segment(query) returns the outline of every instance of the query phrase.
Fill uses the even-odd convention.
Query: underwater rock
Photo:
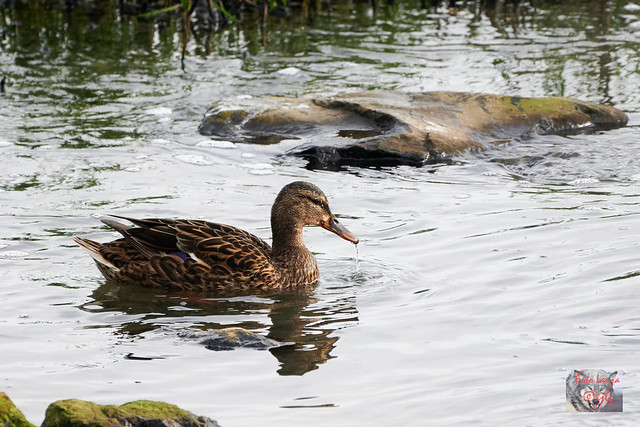
[[[120,406],[112,405],[98,405],[92,402],[74,399],[56,401],[47,408],[44,421],[41,427],[75,427],[86,426],[105,427],[109,426],[144,427],[220,427],[217,422],[206,417],[197,416],[174,405],[161,402],[143,400],[126,403]]]
[[[198,340],[200,344],[204,344],[207,349],[216,351],[227,350],[232,350],[239,347],[265,350],[290,344],[288,343],[282,343],[268,338],[260,334],[238,327],[231,327],[218,330],[210,330],[206,331],[194,330],[183,330],[178,333],[179,338]]]
[[[27,421],[23,413],[15,406],[6,393],[0,391],[0,427],[35,427],[34,425]]]
[[[347,94],[327,99],[262,98],[218,105],[208,112],[200,126],[199,133],[219,139],[243,143],[272,144],[287,139],[299,139],[301,144],[286,153],[308,159],[311,168],[335,168],[345,165],[370,166],[406,164],[415,165],[438,162],[448,155],[472,148],[501,143],[532,134],[568,134],[623,127],[629,119],[623,112],[609,106],[560,97],[535,98],[452,92],[409,93],[372,91]]]

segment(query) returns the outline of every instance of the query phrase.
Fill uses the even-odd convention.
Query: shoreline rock
[[[126,403],[120,406],[112,405],[99,405],[92,402],[75,399],[58,400],[48,406],[41,427],[111,426],[144,427],[220,427],[217,422],[206,417],[196,415],[171,404],[155,401],[140,400]]]
[[[40,427],[80,427],[84,426],[103,427],[221,427],[216,421],[204,416],[198,416],[175,405],[156,401],[140,400],[126,403],[122,405],[99,405],[92,402],[75,399],[58,400],[50,404],[46,410],[44,420]],[[36,427],[27,421],[22,412],[18,409],[4,392],[0,392],[0,427]]]
[[[34,427],[36,426],[27,421],[24,415],[15,405],[5,392],[0,392],[0,427]]]

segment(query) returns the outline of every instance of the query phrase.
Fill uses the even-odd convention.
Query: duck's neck
[[[315,283],[319,277],[319,273],[317,263],[313,255],[306,247],[303,242],[302,235],[302,227],[285,229],[275,227],[273,230],[272,254],[271,259],[273,264],[277,267],[280,272],[282,282],[287,286],[289,286]]]
[[[302,260],[312,256],[310,252],[304,244],[303,239],[302,225],[291,222],[276,221],[272,220],[272,258],[277,261],[293,261],[302,258]]]
[[[304,223],[298,214],[290,208],[276,201],[272,210],[271,220],[272,236],[272,246],[271,261],[278,269],[282,275],[281,279],[283,283],[292,285],[309,284],[313,283],[317,280],[319,275],[317,263],[311,252],[305,246],[303,240],[303,229]]]

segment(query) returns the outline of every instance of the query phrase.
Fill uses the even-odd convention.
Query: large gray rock
[[[471,148],[500,143],[533,134],[563,134],[615,128],[625,126],[628,120],[627,115],[613,107],[560,97],[536,98],[450,92],[407,93],[374,91],[347,94],[327,99],[264,98],[217,105],[208,112],[200,127],[201,134],[236,142],[267,144],[277,143],[284,139],[300,139],[300,145],[287,153],[304,157],[310,161],[312,167],[330,168],[346,164],[358,165],[411,164],[418,165],[439,161],[445,156]]]

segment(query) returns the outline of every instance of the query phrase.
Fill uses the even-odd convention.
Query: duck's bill
[[[322,221],[320,224],[323,228],[336,234],[346,240],[356,244],[359,242],[359,239],[341,224],[336,218],[333,216],[326,221]]]

